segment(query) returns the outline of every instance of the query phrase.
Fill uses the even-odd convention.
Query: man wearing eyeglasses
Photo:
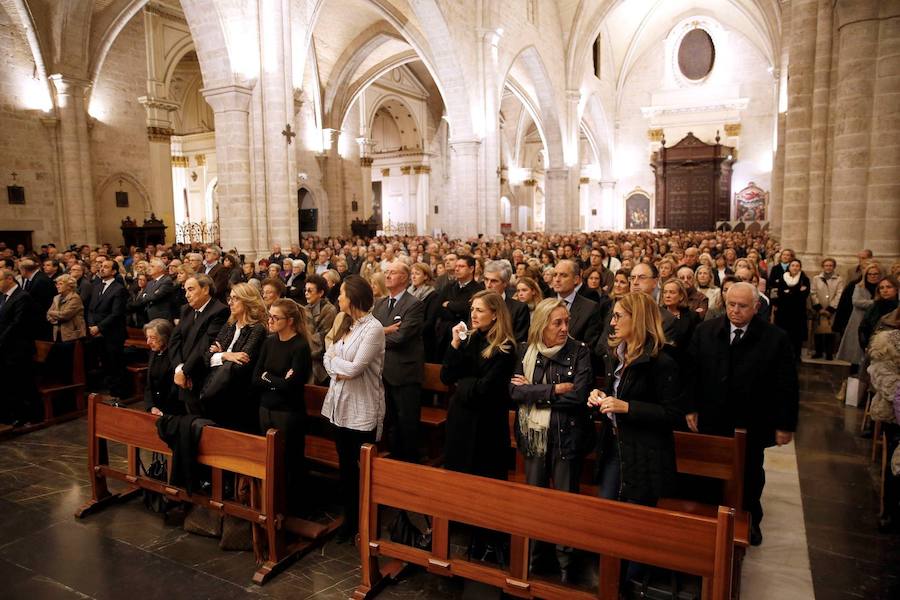
[[[215,293],[214,298],[226,304],[229,291],[229,274],[220,261],[221,251],[216,245],[211,245],[204,251],[205,259],[203,265],[204,273],[214,281]]]

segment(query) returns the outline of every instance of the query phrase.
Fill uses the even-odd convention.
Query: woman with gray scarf
[[[593,429],[588,414],[586,403],[593,382],[589,348],[568,336],[569,314],[564,301],[554,298],[541,301],[533,312],[527,343],[521,345],[516,370],[510,385],[510,397],[518,405],[515,430],[518,449],[524,455],[526,483],[547,488],[552,480],[554,489],[578,493],[582,459],[593,442]],[[567,580],[571,554],[571,548],[557,547],[557,557],[562,579]],[[533,568],[546,554],[538,545],[531,554]]]
[[[439,294],[435,293],[433,272],[426,263],[418,262],[411,265],[410,270],[411,284],[406,291],[423,303],[424,307],[423,337],[425,349],[425,362],[439,362],[435,346],[436,338],[434,334],[435,322],[439,306],[438,300]]]

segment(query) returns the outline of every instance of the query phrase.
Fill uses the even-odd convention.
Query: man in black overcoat
[[[174,382],[179,388],[179,398],[185,405],[188,414],[205,415],[200,399],[200,393],[209,370],[203,356],[215,340],[228,318],[230,311],[225,305],[213,297],[214,285],[211,278],[207,275],[199,274],[186,280],[184,286],[187,303],[182,309],[179,322],[172,334],[169,344],[169,357],[174,369]]]
[[[40,265],[34,259],[26,258],[20,261],[19,266],[22,279],[22,287],[29,295],[34,303],[38,319],[37,330],[37,339],[51,341],[52,335],[52,326],[46,319],[46,314],[52,303],[53,299],[57,294],[55,283],[40,269]]]
[[[176,313],[175,301],[176,289],[174,283],[168,274],[165,263],[159,258],[154,258],[150,262],[149,280],[145,289],[131,304],[144,312],[148,322],[159,318],[172,321]]]
[[[603,329],[603,315],[600,305],[577,293],[576,289],[582,283],[580,266],[573,260],[562,260],[557,265],[552,285],[559,299],[565,302],[570,314],[569,334],[572,338],[585,343],[589,347],[593,348]]]
[[[732,436],[735,428],[746,428],[747,434],[744,491],[744,507],[752,516],[750,542],[758,546],[762,540],[760,524],[764,513],[760,501],[765,481],[763,465],[765,447],[791,443],[798,419],[798,379],[790,342],[785,332],[757,316],[758,289],[752,284],[741,282],[731,287],[726,298],[726,315],[703,323],[696,328],[689,349],[691,367],[689,397],[692,406],[687,417],[687,425],[692,431],[713,435]]]
[[[37,320],[32,297],[17,284],[14,272],[8,268],[2,268],[0,272],[0,370],[4,375],[4,382],[0,396],[0,422],[8,425],[17,426],[25,423],[36,415],[36,390],[34,384],[33,363]]]
[[[475,258],[469,254],[458,258],[455,262],[455,280],[449,281],[440,291],[439,305],[435,328],[438,356],[436,362],[442,362],[444,354],[452,338],[451,329],[461,321],[468,323],[470,319],[471,299],[474,294],[485,289],[484,285],[474,280]]]
[[[485,263],[483,279],[486,289],[501,295],[509,311],[515,339],[519,343],[527,342],[531,314],[526,304],[513,298],[515,291],[509,284],[512,272],[512,268],[507,260],[493,260]]]
[[[421,388],[424,366],[424,344],[423,340],[424,304],[407,291],[410,279],[410,267],[401,261],[393,261],[385,271],[385,281],[389,295],[378,300],[373,307],[373,315],[384,325],[385,341],[385,353],[383,370],[388,432],[392,455],[401,460],[418,463],[420,457],[419,442],[419,429],[421,413]]]
[[[101,265],[99,273],[100,281],[96,286],[86,316],[86,323],[88,327],[88,333],[99,352],[108,389],[112,396],[123,398],[127,396],[125,385],[125,371],[124,344],[127,337],[126,316],[126,309],[128,294],[124,286],[117,278],[119,267],[118,262],[106,259]]]

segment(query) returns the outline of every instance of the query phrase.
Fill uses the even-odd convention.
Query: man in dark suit
[[[379,299],[374,305],[373,314],[384,326],[385,340],[385,351],[383,377],[385,391],[387,428],[392,456],[410,462],[418,462],[420,457],[419,444],[419,427],[421,412],[421,387],[424,365],[424,344],[423,340],[424,304],[406,291],[410,281],[410,267],[401,261],[394,261],[388,265],[385,275],[385,282],[390,296]]]
[[[508,260],[487,261],[484,268],[483,279],[486,289],[501,295],[510,313],[513,330],[516,341],[520,343],[526,342],[530,325],[530,312],[526,304],[513,298],[513,293],[509,288],[512,270]]]
[[[686,418],[688,426],[692,431],[716,435],[731,436],[736,427],[747,429],[744,493],[744,507],[752,516],[750,539],[752,545],[759,545],[762,540],[760,525],[763,515],[760,499],[765,482],[763,466],[765,447],[790,443],[797,425],[799,392],[797,374],[790,342],[785,332],[761,319],[757,314],[758,291],[752,284],[740,282],[730,286],[726,299],[726,316],[701,323],[692,336],[689,352],[693,369],[688,378],[690,398],[694,405]]]
[[[171,363],[175,366],[174,381],[179,388],[179,399],[184,403],[188,413],[200,415],[204,414],[199,395],[208,372],[208,368],[203,357],[216,338],[229,316],[228,308],[213,297],[214,287],[212,279],[208,275],[198,274],[186,280],[184,286],[187,303],[182,310],[179,322],[172,334],[169,346],[169,355]]]
[[[37,339],[50,341],[52,337],[52,326],[45,318],[47,311],[50,307],[57,292],[54,284],[50,278],[40,270],[39,264],[31,258],[25,258],[20,261],[19,266],[22,279],[23,290],[27,292],[35,304],[35,309],[38,319]]]
[[[229,278],[230,274],[221,263],[221,250],[217,247],[211,244],[205,251],[205,261],[203,264],[204,273],[212,279],[215,291],[214,297],[222,303],[226,303],[229,290]]]
[[[5,373],[3,399],[0,403],[0,422],[14,426],[26,423],[35,413],[37,406],[32,363],[35,346],[37,316],[34,310],[34,303],[29,294],[18,285],[13,270],[4,267],[0,272],[0,372]]]
[[[458,258],[455,262],[454,269],[455,279],[448,282],[440,292],[438,313],[435,325],[435,331],[437,342],[438,362],[442,362],[444,354],[451,341],[451,329],[460,322],[469,322],[470,317],[471,299],[474,294],[484,289],[484,285],[474,280],[475,258],[469,254]]]
[[[120,398],[126,397],[125,381],[124,344],[127,337],[126,318],[127,292],[125,288],[116,278],[119,267],[118,262],[111,260],[105,260],[100,267],[100,283],[98,284],[86,317],[89,334],[98,348],[110,395]]]
[[[174,304],[175,298],[175,286],[172,280],[166,273],[167,269],[163,259],[155,258],[150,261],[149,281],[143,292],[132,302],[132,306],[145,312],[146,320],[148,322],[159,318],[172,321],[176,313]]]
[[[272,254],[268,258],[268,263],[271,264],[276,263],[281,265],[286,257],[282,252],[282,247],[278,244],[274,244]],[[295,256],[291,256],[291,258],[295,258]],[[309,262],[306,259],[305,262]]]
[[[552,286],[559,299],[565,302],[570,314],[569,336],[576,340],[583,342],[590,347],[594,346],[603,328],[602,315],[598,304],[576,293],[576,287],[582,283],[581,270],[577,263],[572,260],[562,260],[557,264]]]

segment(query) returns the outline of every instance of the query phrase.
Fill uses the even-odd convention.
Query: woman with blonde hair
[[[684,417],[678,367],[674,359],[663,351],[666,341],[659,309],[650,296],[639,292],[625,294],[614,306],[611,321],[613,330],[608,343],[611,351],[606,355],[606,391],[592,390],[587,404],[609,419],[600,436],[598,451],[600,497],[654,506],[660,497],[669,495],[674,491],[676,473],[673,428],[682,424]]]
[[[369,282],[372,289],[375,301],[388,295],[388,292],[386,287],[385,276],[383,272],[379,271],[372,273],[367,279]]]
[[[569,337],[569,313],[563,300],[553,298],[541,301],[534,310],[527,342],[519,346],[516,369],[509,386],[510,398],[518,405],[515,430],[518,450],[524,454],[526,483],[542,487],[550,487],[551,480],[554,489],[575,493],[579,490],[582,459],[593,437],[586,404],[593,378],[590,351],[586,345]],[[557,556],[563,580],[567,580],[572,549],[557,546]],[[538,560],[544,545],[536,544],[531,556],[533,563]]]
[[[509,442],[508,420],[509,392],[508,387],[516,364],[515,341],[509,312],[502,297],[494,292],[481,291],[472,296],[470,317],[471,329],[463,322],[451,328],[452,339],[444,358],[440,376],[445,385],[455,385],[455,391],[450,400],[446,424],[445,469],[500,479],[506,479]]]
[[[867,311],[874,303],[876,298],[878,285],[882,278],[882,269],[878,263],[870,262],[864,267],[862,277],[853,289],[852,296],[852,304],[853,310],[846,325],[839,347],[836,359],[851,363],[851,372],[855,372],[863,357],[864,350],[861,346],[858,334],[859,328]]]
[[[76,290],[76,281],[71,275],[63,274],[58,276],[54,282],[58,293],[53,299],[51,305],[46,314],[46,318],[52,325],[52,340],[67,342],[86,337],[86,326],[84,318],[84,308],[82,300]]]
[[[248,400],[252,375],[261,345],[266,335],[267,311],[260,292],[250,283],[238,283],[232,287],[228,297],[228,303],[231,313],[227,322],[206,354],[206,362],[212,371],[207,377],[201,395],[201,399],[211,418],[222,426],[248,432],[257,431],[258,413],[257,403]]]

